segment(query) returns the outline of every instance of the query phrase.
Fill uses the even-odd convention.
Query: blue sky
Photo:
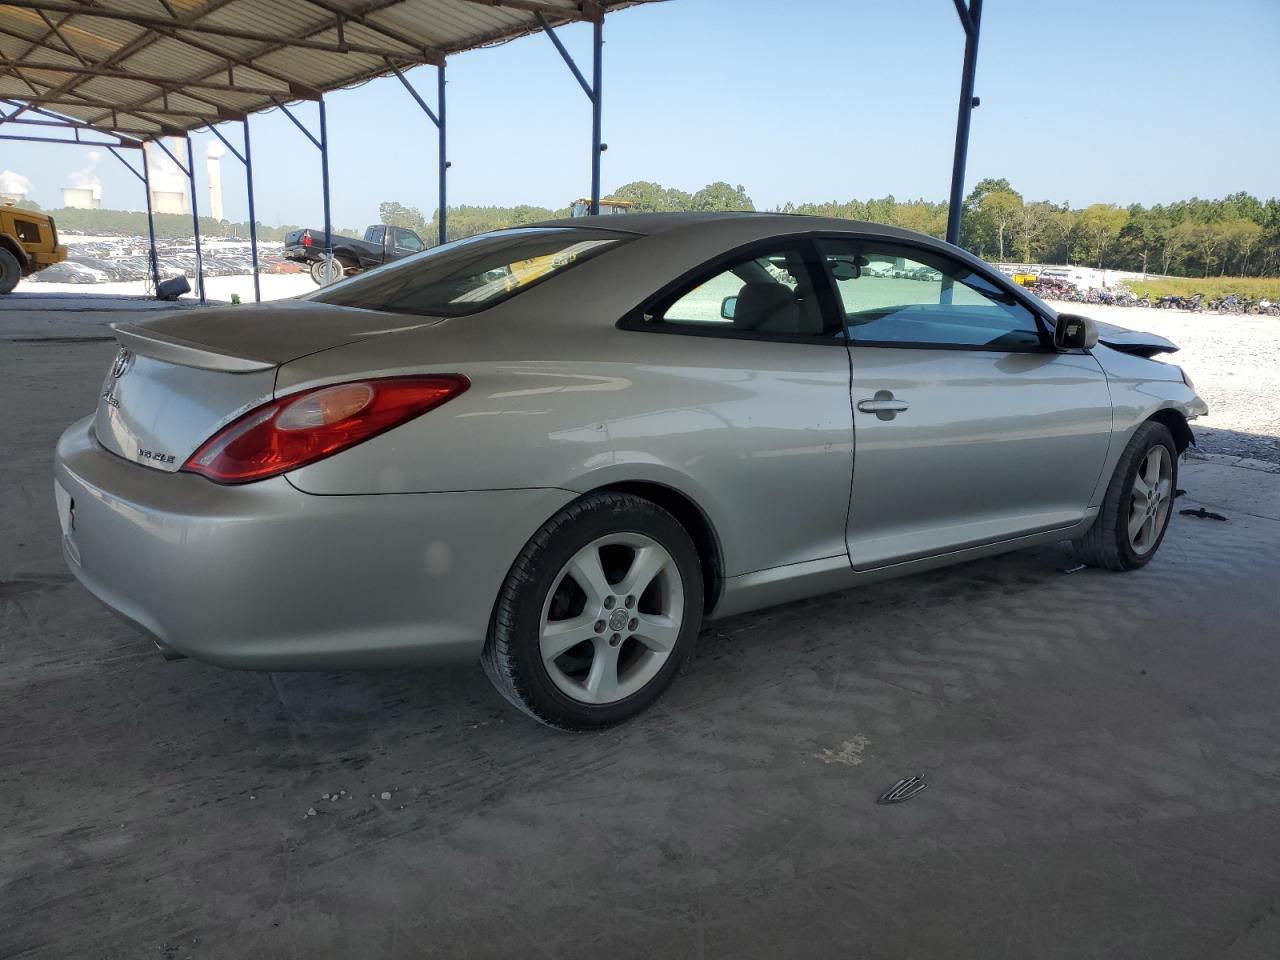
[[[717,179],[744,185],[760,209],[791,201],[881,197],[945,199],[949,182],[963,35],[950,0],[672,0],[611,14],[605,26],[604,188],[641,178],[691,190]],[[1280,68],[1280,0],[986,0],[967,182],[1004,175],[1026,196],[1083,205],[1092,202],[1159,202],[1245,190],[1264,197],[1280,194]],[[536,35],[494,48],[449,59],[450,203],[563,205],[589,190],[590,105],[546,38]],[[374,222],[380,200],[396,200],[431,212],[437,203],[435,130],[394,78],[384,78],[328,98],[334,223],[343,228]],[[320,221],[318,153],[278,111],[252,119],[259,218],[267,223]],[[56,207],[69,175],[89,164],[88,149],[0,141],[0,165],[31,178],[37,202]],[[107,208],[142,208],[142,187],[107,153],[94,166]],[[229,155],[223,161],[227,217],[244,218],[243,173]],[[590,27],[572,24],[560,33],[589,77]],[[429,103],[435,103],[435,69],[426,67],[409,74]],[[198,133],[194,145],[200,158],[211,135]],[[314,123],[315,106],[302,103],[297,112]]]

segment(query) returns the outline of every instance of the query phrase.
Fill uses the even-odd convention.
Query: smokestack
[[[207,154],[207,169],[210,197],[210,209],[213,219],[221,221],[223,217],[223,202],[220,165],[220,158],[225,154],[225,148],[219,141],[215,140],[208,143]]]

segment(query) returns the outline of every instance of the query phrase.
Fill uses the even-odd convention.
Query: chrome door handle
[[[906,410],[910,407],[906,401],[890,398],[882,398],[878,397],[874,399],[864,399],[858,402],[857,409],[864,413],[887,414],[892,415]]]

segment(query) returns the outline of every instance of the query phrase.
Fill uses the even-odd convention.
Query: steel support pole
[[[333,246],[331,216],[327,129],[325,101],[322,97],[318,102],[320,134],[321,167],[325,234],[326,265],[333,260]]]
[[[446,147],[446,93],[445,66],[443,62],[438,66],[438,105],[437,109],[439,181],[438,186],[438,239],[440,244],[447,243],[447,193],[446,186],[448,165]]]
[[[148,153],[144,146],[142,153],[143,180],[146,197],[146,206],[150,252],[150,261],[153,283],[153,290],[158,286],[160,282],[153,210],[153,203],[150,182]]]
[[[966,37],[961,88],[958,111],[946,240],[952,244],[958,244],[962,210],[963,192],[971,117],[972,111],[976,103],[973,95],[982,8],[982,0],[969,0],[969,23],[965,24]]]
[[[261,302],[259,271],[258,241],[256,223],[255,197],[253,182],[253,171],[249,125],[247,117],[243,122],[244,163],[246,172],[247,193],[252,266],[255,295],[255,302]]]
[[[600,212],[600,190],[602,145],[601,138],[602,82],[602,50],[603,14],[599,14],[593,22],[593,57],[592,102],[592,154],[591,177],[591,214],[597,216]]]
[[[192,139],[190,135],[185,136],[187,148],[187,170],[190,188],[190,198],[193,223],[193,228],[197,274],[197,282],[199,299],[202,304],[206,303],[206,298],[201,247],[196,182],[194,172],[194,156]]]

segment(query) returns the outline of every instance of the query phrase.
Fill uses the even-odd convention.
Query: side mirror
[[[1096,325],[1092,319],[1084,316],[1071,314],[1059,314],[1053,332],[1054,347],[1060,350],[1091,349],[1098,341],[1098,331]]]
[[[720,310],[721,319],[732,320],[735,315],[738,296],[729,296],[722,299]]]

